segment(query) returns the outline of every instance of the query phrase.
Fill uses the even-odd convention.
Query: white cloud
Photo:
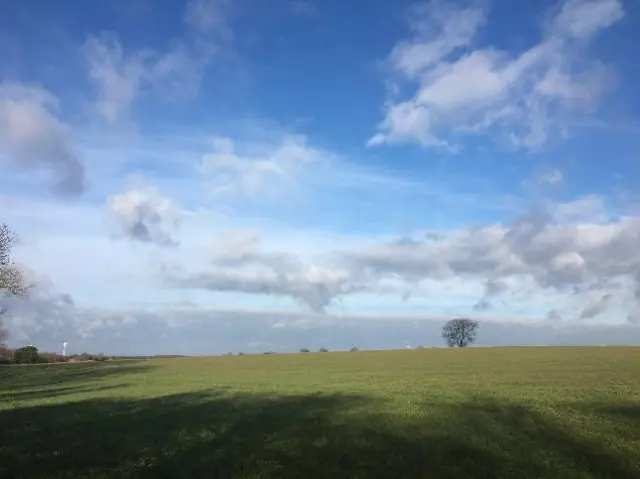
[[[265,252],[260,249],[257,233],[253,231],[241,230],[231,231],[222,231],[220,240],[212,248],[214,252],[210,267],[199,272],[186,272],[180,268],[166,270],[165,280],[168,285],[178,288],[233,292],[289,297],[317,312],[323,312],[336,297],[356,291],[359,287],[350,281],[349,272],[342,268],[318,264],[304,264],[296,254],[281,252]]]
[[[564,174],[558,168],[554,168],[542,174],[541,181],[544,183],[552,185],[555,185],[564,183]]]
[[[595,195],[589,195],[571,202],[558,204],[555,208],[554,214],[558,221],[563,222],[579,222],[590,221],[596,223],[606,222],[609,217],[606,210],[604,200],[601,196]]]
[[[587,38],[596,34],[601,30],[607,28],[623,18],[624,12],[622,5],[618,0],[568,0],[562,5],[562,9],[553,23],[553,30],[560,35],[569,35],[578,38]]]
[[[477,311],[488,311],[499,305],[513,311],[513,301],[526,305],[545,297],[549,308],[568,317],[590,319],[614,308],[636,308],[639,300],[640,260],[635,253],[635,245],[640,232],[640,222],[634,217],[590,223],[577,202],[552,207],[551,213],[539,212],[519,218],[510,225],[498,224],[440,232],[437,236],[428,234],[377,243],[373,237],[356,243],[337,242],[320,245],[322,253],[302,259],[299,247],[286,248],[281,244],[270,250],[263,248],[258,230],[221,230],[218,242],[212,242],[212,253],[207,267],[165,269],[164,279],[169,286],[185,290],[222,291],[291,298],[319,312],[361,296],[381,295],[411,302],[435,295],[471,302]],[[562,312],[549,304],[552,299],[568,305]],[[571,306],[573,296],[583,299]],[[438,284],[446,286],[440,293]],[[623,301],[608,301],[615,297]]]
[[[440,318],[467,313],[483,321],[502,321],[510,324],[528,317],[533,322],[579,320],[596,324],[611,324],[637,313],[638,304],[635,292],[640,264],[634,251],[640,229],[637,218],[625,218],[603,224],[554,222],[553,216],[533,215],[508,225],[496,224],[483,227],[445,231],[392,241],[369,235],[352,237],[291,230],[230,229],[197,214],[181,229],[181,246],[169,249],[139,248],[125,242],[110,245],[106,238],[101,242],[99,226],[72,211],[52,211],[47,220],[35,221],[31,207],[31,224],[39,225],[40,248],[28,238],[37,232],[27,230],[27,243],[16,252],[50,276],[76,299],[73,309],[59,301],[50,307],[44,299],[37,314],[17,309],[11,323],[15,337],[33,337],[55,329],[58,319],[62,321],[59,335],[75,334],[87,340],[118,332],[133,338],[133,328],[149,329],[152,316],[158,324],[187,325],[190,314],[204,317],[211,313],[205,304],[231,311],[254,306],[284,323],[277,308],[290,308],[289,314],[306,321],[305,310],[327,314],[340,328],[344,318],[374,318],[376,314],[391,317]],[[124,223],[122,233],[132,232],[138,210],[132,207],[132,219]],[[172,210],[161,196],[150,203],[161,211]],[[162,228],[152,239],[167,239],[168,230]],[[87,263],[95,266],[87,275],[78,274]],[[409,290],[413,293],[405,302],[400,299]],[[182,301],[178,311],[168,305]],[[44,323],[45,311],[49,312],[50,323]],[[158,263],[170,265],[158,272]],[[10,220],[19,210],[13,206]],[[146,201],[151,194],[140,196]]]
[[[195,29],[199,34],[207,36],[219,35],[227,37],[231,35],[231,31],[228,26],[228,21],[230,13],[231,2],[227,0],[192,0],[188,2],[183,18],[185,23]]]
[[[455,277],[475,281],[533,280],[537,291],[556,291],[569,296],[577,292],[602,291],[604,295],[583,308],[582,318],[591,318],[607,309],[612,291],[636,304],[640,298],[637,291],[640,278],[640,258],[636,253],[634,244],[640,234],[640,222],[638,218],[625,218],[604,224],[589,223],[571,224],[555,223],[551,215],[537,214],[519,219],[509,226],[497,225],[455,231],[438,240],[426,239],[388,243],[372,247],[343,252],[351,273],[362,281],[366,278],[371,281],[387,278],[400,278],[408,283],[428,279],[446,282]],[[478,304],[478,308],[488,309],[488,294]],[[497,297],[508,288],[501,286],[491,289]]]
[[[126,54],[117,36],[113,34],[104,34],[100,36],[89,36],[85,46],[90,78],[97,88],[96,108],[99,114],[110,123],[129,120],[134,105],[142,93],[157,93],[156,97],[164,101],[192,100],[197,95],[204,71],[210,60],[210,51],[206,54],[195,51],[193,47],[181,42],[167,52],[161,53],[150,50],[136,51]]]
[[[51,93],[37,86],[29,86],[18,83],[0,83],[0,160],[4,160],[9,164],[38,177],[40,173],[45,173],[53,191],[57,194],[68,196],[76,196],[82,194],[85,188],[84,166],[72,142],[70,133],[66,125],[55,116],[58,105],[57,100]]]
[[[565,174],[559,167],[544,167],[537,170],[532,176],[521,181],[521,184],[526,191],[533,194],[539,198],[545,198],[548,194],[558,192],[565,184]]]
[[[133,189],[124,193],[110,196],[108,200],[108,214],[117,229],[117,234],[131,240],[152,243],[164,246],[175,246],[176,242],[172,238],[171,234],[179,225],[181,220],[184,215],[181,209],[170,199],[163,196],[155,187],[145,187],[147,188]]]
[[[470,50],[476,30],[482,23],[483,13],[475,7],[456,11],[450,5],[437,2],[427,4],[418,11],[411,28],[420,32],[412,40],[398,43],[389,57],[392,68],[400,72],[408,80],[414,80],[418,85],[410,99],[390,103],[376,134],[369,141],[370,145],[392,142],[416,142],[424,146],[436,146],[455,150],[459,147],[448,138],[453,134],[498,133],[518,147],[538,148],[553,137],[563,134],[564,129],[574,116],[594,111],[605,91],[611,86],[612,76],[605,66],[587,54],[588,42],[600,31],[611,26],[623,16],[622,5],[616,0],[567,0],[550,28],[545,30],[542,41],[517,55],[489,47]]]
[[[89,78],[98,86],[98,97],[96,101],[96,107],[100,115],[110,122],[115,122],[127,116],[137,96],[144,74],[143,55],[135,55],[130,58],[124,56],[123,51],[117,36],[106,34],[100,37],[90,36],[86,44],[86,53],[89,66]]]
[[[212,263],[219,266],[223,266],[234,267],[246,265],[253,265],[262,266],[277,271],[287,269],[293,269],[301,267],[300,261],[295,255],[291,254],[275,252],[266,252],[261,251],[260,244],[259,231],[255,229],[241,229],[231,230],[227,229],[220,232],[219,237],[219,241],[215,243],[213,248]]]
[[[289,190],[297,185],[297,181],[302,173],[308,173],[308,168],[326,165],[332,158],[332,154],[308,145],[305,135],[284,135],[275,144],[257,145],[250,145],[245,154],[236,152],[236,144],[230,138],[218,137],[213,140],[213,152],[203,156],[199,169],[210,186],[210,192],[215,195],[222,194],[243,197],[252,197],[280,191],[284,188]]]
[[[190,100],[196,97],[205,71],[213,59],[222,39],[227,39],[232,35],[227,23],[228,2],[224,0],[193,0],[187,3],[183,19],[187,30],[187,36],[176,40],[168,51],[158,51],[151,49],[143,49],[126,52],[115,33],[104,33],[98,36],[90,35],[85,43],[85,52],[89,68],[89,76],[96,87],[98,95],[96,102],[98,113],[111,123],[127,120],[136,101],[142,92],[155,92],[161,101]]]
[[[390,56],[392,67],[411,78],[418,76],[426,69],[432,67],[457,49],[467,46],[474,37],[477,30],[483,23],[485,19],[485,13],[482,9],[475,7],[457,9],[451,4],[439,0],[431,3],[419,4],[410,9],[409,24],[414,36],[411,40],[399,42],[394,48]]]

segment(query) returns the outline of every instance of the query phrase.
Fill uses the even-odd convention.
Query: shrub
[[[13,362],[16,364],[34,364],[40,362],[38,351],[38,349],[34,346],[29,345],[15,350],[13,358]]]
[[[310,351],[310,350],[306,348],[302,348],[298,351],[301,353],[309,353]]]
[[[68,358],[65,357],[56,353],[50,352],[43,352],[39,354],[39,362],[44,363],[55,363],[68,362]]]
[[[327,349],[323,347],[324,348],[320,348],[319,352],[325,353],[328,352],[328,349]]]
[[[0,364],[11,364],[13,361],[14,350],[7,348],[0,348]]]
[[[358,348],[357,347],[353,347],[349,350],[352,352],[357,352],[358,350]]]

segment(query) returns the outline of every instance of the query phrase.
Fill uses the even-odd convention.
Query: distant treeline
[[[34,346],[27,346],[15,349],[7,348],[0,349],[0,364],[27,364],[50,363],[60,363],[73,362],[94,361],[98,362],[116,360],[145,360],[155,358],[173,358],[186,357],[181,355],[159,355],[153,356],[131,355],[108,355],[101,353],[88,353],[72,354],[65,356],[52,352],[41,352]]]

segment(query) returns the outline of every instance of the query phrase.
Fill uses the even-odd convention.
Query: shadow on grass
[[[61,387],[34,389],[16,391],[14,388],[7,391],[0,392],[0,401],[35,401],[67,395],[73,395],[90,393],[93,394],[99,392],[121,390],[123,385],[121,384],[103,385],[83,386],[79,385],[66,387]]]
[[[274,478],[488,478],[597,477],[617,479],[639,477],[638,457],[615,452],[606,445],[584,437],[561,424],[527,408],[484,400],[461,404],[425,404],[430,418],[412,421],[385,414],[372,413],[372,400],[366,397],[342,395],[316,395],[273,397],[242,395],[231,396],[212,392],[208,394],[183,394],[144,400],[90,400],[73,403],[19,408],[0,412],[0,477],[50,478],[69,477]]]
[[[0,367],[0,400],[36,400],[78,393],[93,392],[117,388],[116,384],[107,385],[94,383],[106,378],[117,377],[121,386],[133,375],[150,372],[155,366],[146,361],[127,360],[122,361],[30,365],[7,365]]]
[[[640,429],[640,404],[622,404],[620,405],[609,405],[611,406],[597,408],[598,412],[606,414],[623,419],[630,422],[635,422]]]
[[[0,380],[11,387],[16,388],[27,388],[47,387],[53,385],[63,386],[69,384],[103,379],[108,376],[130,374],[141,372],[148,372],[154,367],[151,361],[137,360],[124,360],[122,361],[62,363],[31,365],[5,365],[0,367]]]

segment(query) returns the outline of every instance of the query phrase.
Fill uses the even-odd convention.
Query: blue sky
[[[30,341],[54,350],[66,339],[73,350],[204,354],[230,351],[296,350],[302,347],[402,347],[406,344],[439,345],[442,321],[461,314],[481,320],[480,344],[640,343],[640,223],[638,193],[640,134],[639,66],[635,59],[640,3],[629,0],[567,0],[518,4],[506,0],[394,2],[224,0],[166,1],[161,9],[153,0],[89,2],[32,0],[5,5],[0,26],[0,216],[22,239],[14,254],[35,286],[26,301],[3,299],[11,308],[3,319],[13,342]]]

